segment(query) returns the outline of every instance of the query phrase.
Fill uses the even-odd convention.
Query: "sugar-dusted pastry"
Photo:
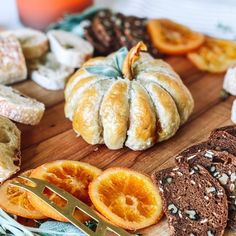
[[[167,139],[174,135],[178,129],[180,125],[186,122],[193,109],[193,99],[189,91],[183,83],[179,76],[174,72],[170,65],[161,60],[156,60],[146,53],[140,51],[146,51],[146,47],[141,41],[128,52],[126,48],[122,48],[117,52],[106,57],[100,57],[89,60],[70,78],[65,90],[65,100],[66,98],[65,111],[66,117],[73,121],[73,127],[76,133],[82,136],[88,143],[92,144],[105,143],[108,148],[113,149],[117,149],[121,148],[125,145],[134,150],[143,150],[152,146],[156,143]]]

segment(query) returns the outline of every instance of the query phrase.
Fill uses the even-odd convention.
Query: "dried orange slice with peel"
[[[135,230],[147,227],[158,222],[161,218],[163,214],[162,207],[162,201],[156,186],[152,182],[149,177],[135,171],[124,168],[111,168],[106,170],[89,185],[89,195],[95,208],[112,223],[125,229],[130,230]]]
[[[188,54],[187,56],[198,69],[211,72],[215,72],[217,73],[226,71],[230,66],[236,63],[236,43],[232,41],[225,40],[212,38],[208,37],[203,45],[197,50],[193,52]]]
[[[148,21],[147,25],[147,29],[153,43],[155,47],[164,53],[172,55],[182,55],[194,50],[201,46],[203,43],[205,38],[203,34],[193,31],[187,27],[183,25],[177,23],[168,19],[154,19]]]
[[[68,192],[91,207],[92,204],[88,192],[88,186],[97,176],[101,174],[101,170],[89,164],[81,162],[68,160],[60,160],[48,163],[47,163],[33,170],[30,176],[36,178],[44,180],[54,184],[58,187]],[[28,193],[28,198],[33,206],[46,216],[59,221],[67,221],[66,219],[45,203],[39,198],[32,193]],[[59,206],[64,207],[67,202],[59,196],[52,192],[48,189],[43,193],[48,196],[48,198]],[[89,217],[80,211],[76,211],[75,215],[77,219],[83,222],[89,219]]]
[[[27,197],[27,192],[24,190],[20,188],[10,185],[10,183],[14,182],[27,183],[27,181],[16,177],[3,183],[3,184],[0,188],[0,208],[11,214],[12,214],[26,218],[33,219],[42,219],[46,218],[46,217],[34,208],[29,201]],[[31,170],[28,171],[23,173],[22,175],[29,176],[31,172]]]

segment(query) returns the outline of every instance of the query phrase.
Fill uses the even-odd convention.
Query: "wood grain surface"
[[[231,124],[230,117],[230,113],[232,102],[234,98],[230,97],[223,102],[220,98],[220,91],[222,87],[224,74],[212,74],[199,71],[184,57],[172,57],[166,59],[180,75],[184,82],[190,90],[193,96],[195,103],[194,111],[187,123],[181,127],[174,137],[145,151],[133,151],[127,148],[114,151],[110,150],[104,145],[89,145],[81,138],[76,136],[72,129],[71,122],[64,117],[64,98],[63,91],[48,91],[40,87],[30,80],[17,84],[14,87],[26,94],[37,99],[45,104],[47,108],[44,116],[39,125],[35,126],[17,125],[22,132],[22,154],[23,158],[21,171],[33,168],[50,161],[61,159],[65,159],[78,160],[90,163],[100,168],[104,169],[115,166],[128,167],[146,174],[150,174],[155,170],[168,167],[174,164],[173,157],[183,149],[195,143],[203,140],[207,138],[211,130],[217,127]],[[169,236],[168,229],[165,217],[160,223],[143,231],[142,234],[152,236],[156,235]],[[236,235],[232,232],[228,232],[224,235]]]

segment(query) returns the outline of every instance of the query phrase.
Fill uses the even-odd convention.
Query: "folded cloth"
[[[161,18],[159,17],[169,18],[178,22],[186,25],[197,31],[202,32],[211,36],[215,37],[228,39],[232,40],[236,40],[236,1],[234,0],[174,0],[112,0],[114,1],[106,0],[95,0],[95,3],[100,6],[110,7],[112,9],[123,13],[129,15],[134,15],[142,17],[155,18]]]

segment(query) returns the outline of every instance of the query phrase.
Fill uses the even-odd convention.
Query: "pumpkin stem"
[[[134,79],[133,78],[133,65],[135,62],[140,56],[140,51],[147,51],[147,47],[141,40],[137,45],[132,48],[131,48],[126,57],[123,65],[122,72],[124,76],[130,80]]]

